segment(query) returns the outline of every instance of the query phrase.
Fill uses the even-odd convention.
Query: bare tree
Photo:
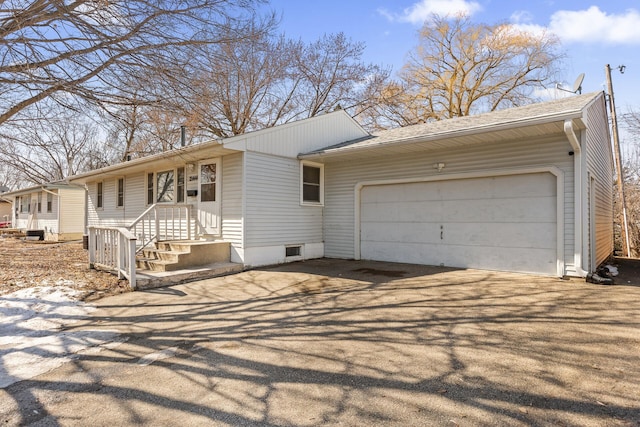
[[[375,126],[404,125],[467,115],[525,104],[536,99],[535,90],[542,89],[553,80],[554,73],[562,55],[558,52],[559,42],[557,38],[548,33],[532,34],[504,24],[490,25],[472,23],[468,17],[462,15],[452,18],[435,17],[425,23],[419,33],[419,44],[409,55],[407,63],[399,73],[399,81],[393,83],[380,94],[381,108],[375,112],[380,117],[374,121]]]
[[[339,106],[355,114],[366,110],[366,106],[373,100],[374,87],[382,86],[389,74],[388,70],[379,66],[362,62],[364,44],[351,41],[342,34],[326,35],[315,42],[307,44],[277,35],[262,32],[251,39],[237,40],[201,47],[189,66],[171,74],[172,78],[163,80],[165,93],[174,93],[172,107],[164,110],[182,111],[184,120],[191,129],[203,130],[217,137],[225,137],[317,115],[334,109]]]
[[[627,131],[627,136],[621,148],[623,150],[622,157],[623,168],[622,168],[625,187],[625,196],[626,202],[630,249],[631,256],[636,257],[640,256],[640,111],[635,110],[631,110],[621,116],[621,127]],[[619,212],[621,208],[617,202],[616,207]],[[617,219],[622,216],[616,215]],[[616,198],[616,202],[620,199]]]
[[[66,177],[91,168],[104,166],[113,162],[113,157],[109,158],[108,152],[102,144],[97,134],[98,128],[86,118],[74,114],[58,106],[58,117],[45,120],[33,120],[26,125],[18,124],[12,124],[4,127],[5,131],[2,137],[8,143],[0,144],[0,155],[6,168],[10,168],[13,175],[20,178],[23,183],[36,184],[60,180]]]
[[[354,42],[346,38],[343,32],[324,36],[307,46],[296,56],[294,82],[301,87],[298,96],[299,110],[309,118],[323,112],[331,111],[338,107],[352,111],[356,114],[366,110],[373,101],[369,96],[373,93],[377,93],[389,76],[389,69],[373,64],[364,63],[361,58],[364,52],[365,44],[361,42]]]
[[[245,37],[244,29],[254,21],[250,7],[260,0],[185,0],[175,1],[153,0],[74,0],[70,1],[48,0],[27,1],[21,0],[0,1],[0,126],[26,109],[48,98],[54,97],[59,103],[66,104],[69,96],[101,101],[109,100],[116,90],[122,95],[122,87],[118,86],[120,76],[134,74],[144,68],[157,63],[175,50],[196,45],[211,43],[236,37]]]

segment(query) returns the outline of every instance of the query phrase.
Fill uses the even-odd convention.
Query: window
[[[318,164],[302,163],[302,181],[301,185],[302,201],[303,204],[323,204],[323,166]]]
[[[177,173],[176,198],[177,203],[184,203],[185,199],[185,169],[186,168],[182,167],[177,169]]]
[[[118,178],[117,183],[117,195],[116,199],[117,201],[116,206],[119,207],[124,207],[124,197],[125,187],[124,178]]]
[[[23,213],[29,213],[30,211],[31,196],[27,196],[21,196],[20,199],[20,212]]]
[[[96,207],[99,208],[103,208],[104,206],[103,200],[104,200],[103,186],[103,182],[98,182],[97,185],[97,189],[96,194],[97,192],[96,201]]]
[[[42,192],[39,192],[37,195],[37,213],[41,213],[42,211]]]
[[[51,213],[52,211],[53,194],[49,193],[47,193],[47,202],[46,200],[47,206],[47,213]]]
[[[202,164],[200,167],[200,202],[211,202],[216,201],[216,163],[209,164]]]
[[[295,246],[286,246],[285,249],[285,257],[289,258],[292,257],[299,257],[302,255],[301,250],[301,246],[297,245]]]
[[[156,176],[157,187],[157,196],[156,201],[159,203],[168,203],[174,201],[174,170],[158,172]]]
[[[150,205],[154,203],[154,174],[152,173],[148,173],[147,178],[147,205]]]

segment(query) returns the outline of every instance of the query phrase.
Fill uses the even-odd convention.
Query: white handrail
[[[140,242],[145,245],[155,240],[191,240],[192,236],[192,222],[191,213],[192,205],[186,204],[153,204],[147,208],[144,212],[129,225],[127,229],[136,235]]]
[[[91,268],[100,268],[108,270],[128,279],[132,288],[136,289],[136,249],[141,250],[152,241],[167,240],[192,240],[192,225],[196,225],[191,216],[192,206],[188,204],[154,204],[149,207],[127,227],[105,227],[89,226],[89,260]]]
[[[152,211],[156,209],[156,204],[152,204],[127,227],[130,229],[134,227],[146,216]]]
[[[90,268],[96,268],[105,269],[116,273],[120,279],[123,277],[129,280],[130,285],[132,289],[136,289],[136,244],[137,238],[125,228],[117,227],[100,227],[88,226],[89,236],[89,258]]]

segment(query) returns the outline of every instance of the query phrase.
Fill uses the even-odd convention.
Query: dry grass
[[[0,296],[25,288],[40,286],[67,286],[81,291],[83,295],[82,300],[93,300],[106,296],[129,291],[128,282],[106,272],[89,269],[87,251],[82,248],[81,242],[55,243],[34,241],[27,241],[12,237],[0,237]]]

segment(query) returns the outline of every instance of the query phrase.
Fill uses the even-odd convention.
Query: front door
[[[220,222],[221,179],[220,158],[216,159],[208,160],[199,163],[198,192],[198,220],[200,228],[200,234],[207,235],[220,235]]]

